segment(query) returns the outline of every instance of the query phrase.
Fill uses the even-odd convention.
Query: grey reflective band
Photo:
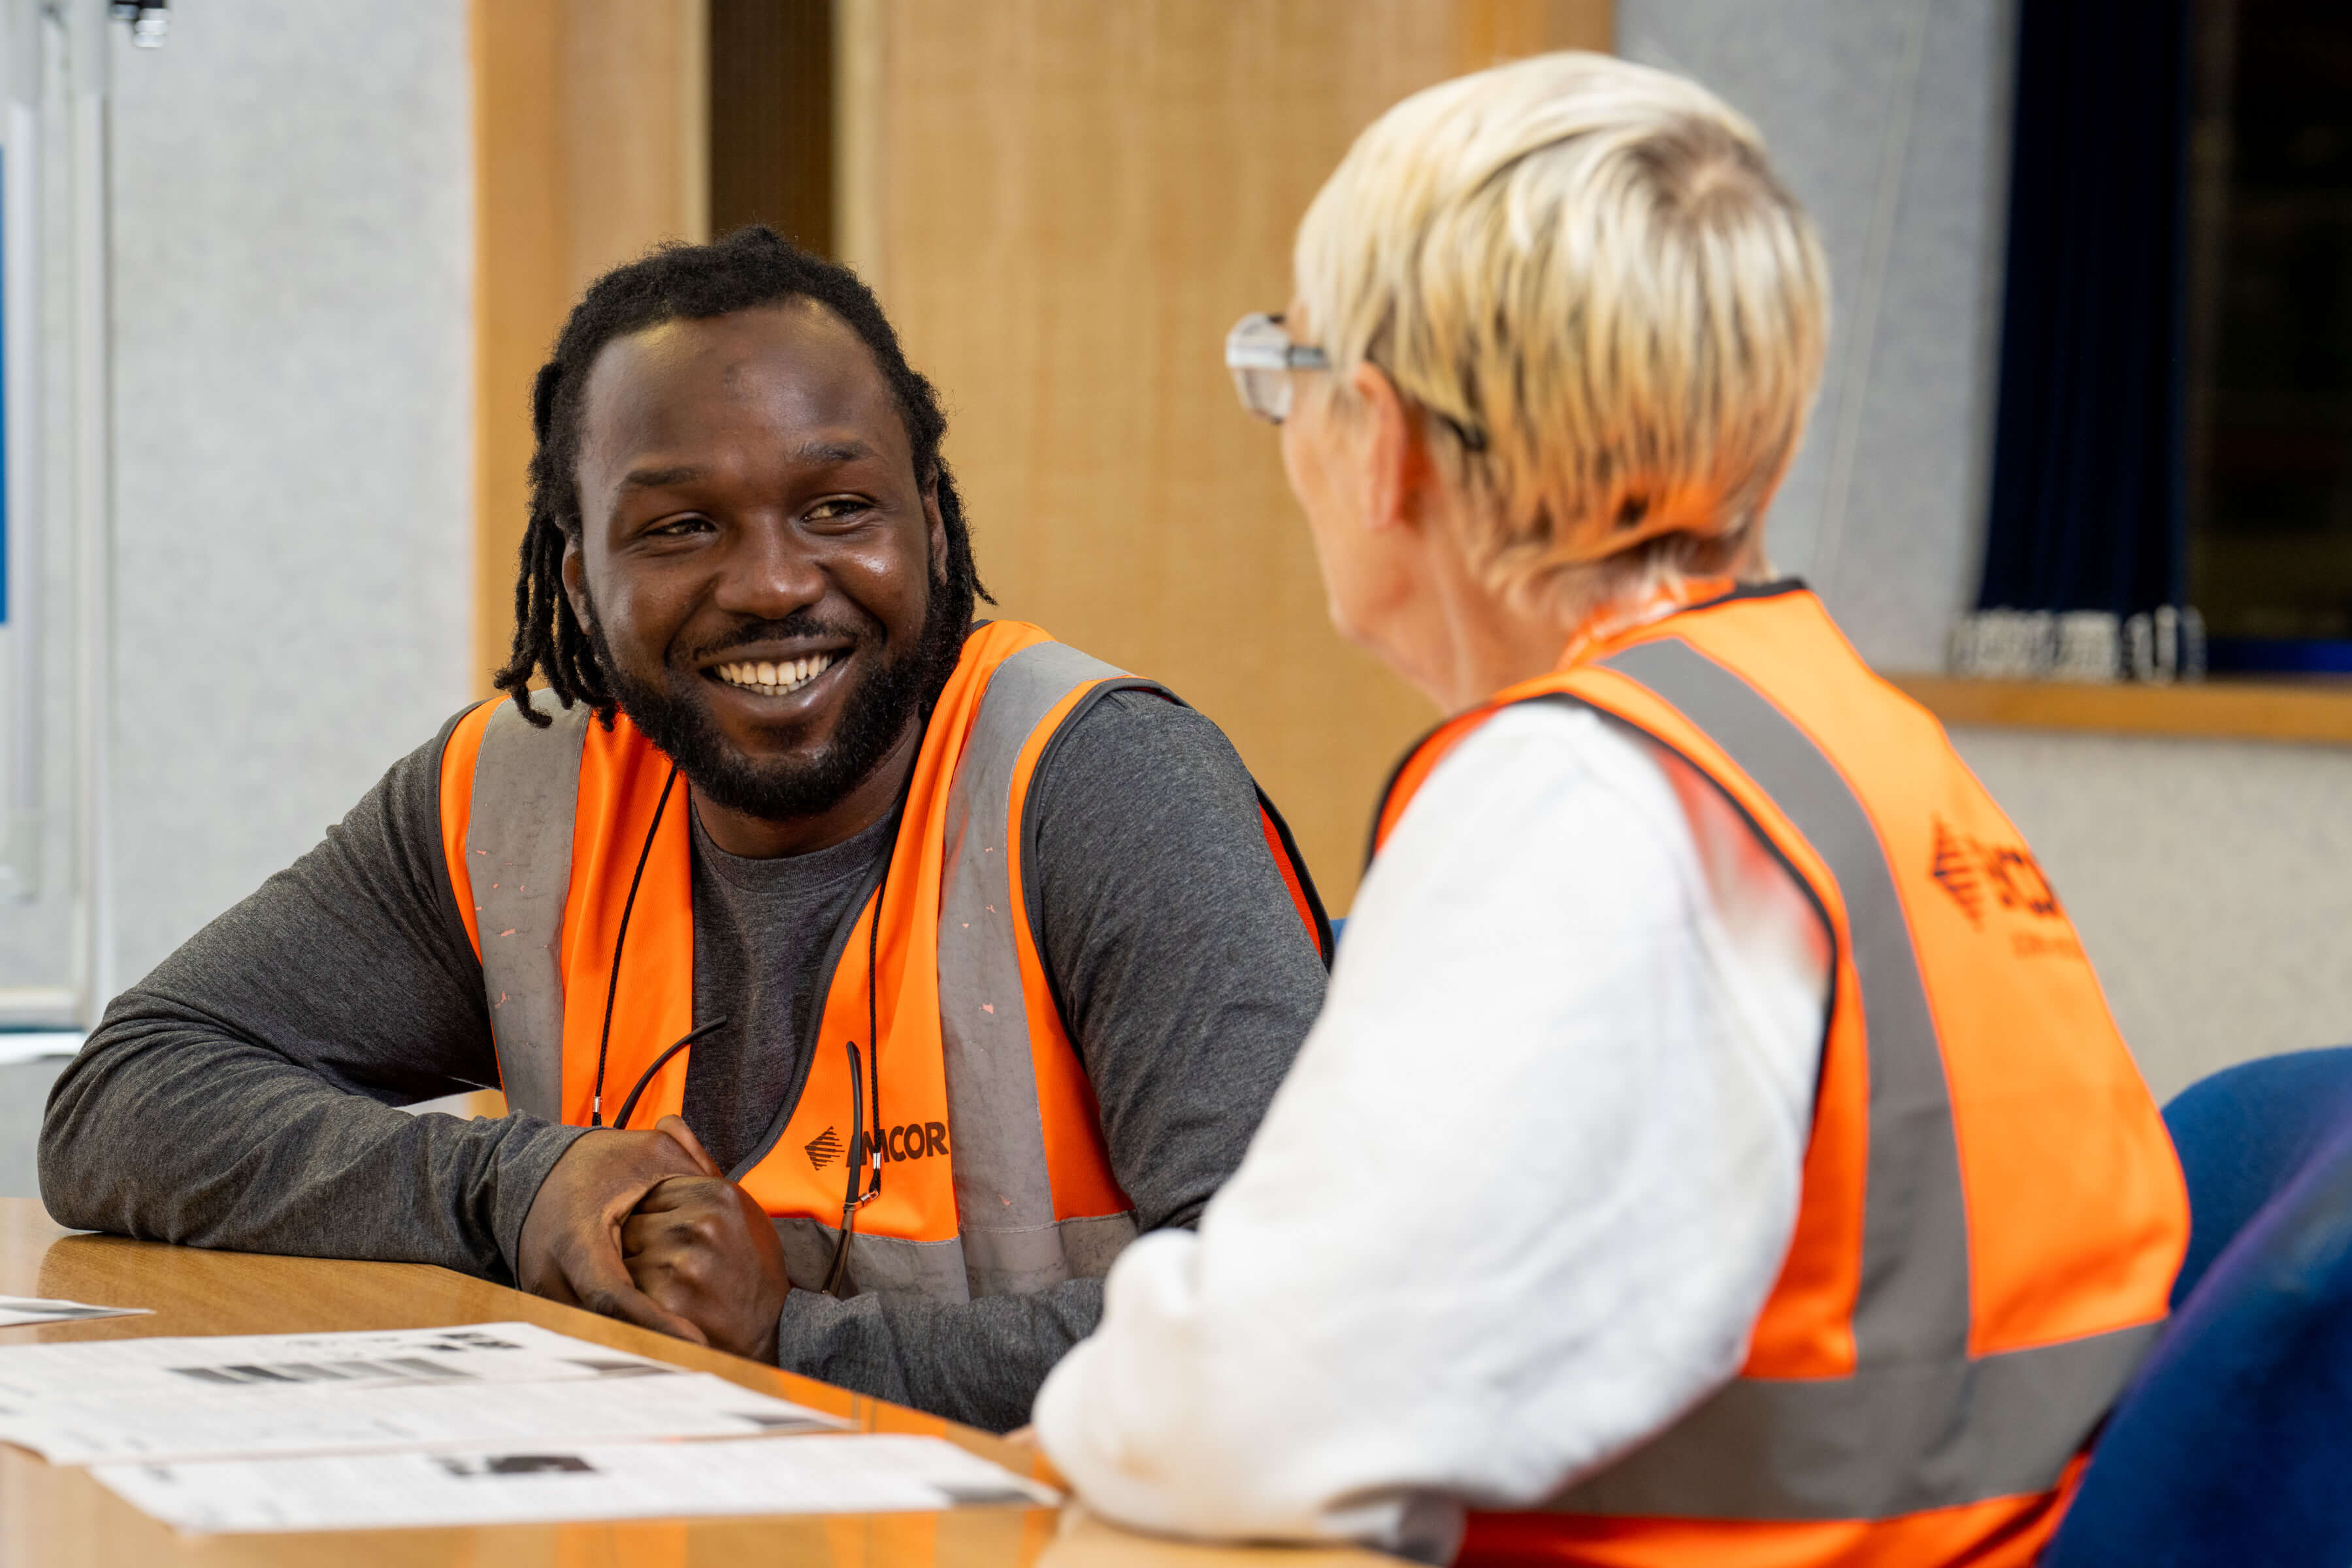
[[[1744,679],[1678,638],[1639,644],[1602,663],[1655,691],[1708,736],[1762,789],[1828,866],[1844,903],[1868,1050],[1868,1149],[1860,1289],[1853,1320],[1857,1365],[1940,1363],[1967,1353],[1970,1320],[1967,1223],[1958,1151],[1942,1055],[1899,892],[1872,821],[1842,774],[1812,740]]]
[[[2154,1341],[2160,1325],[2147,1324],[2042,1347],[1931,1363],[1863,1366],[1849,1377],[1815,1380],[1736,1379],[1647,1446],[1547,1504],[1550,1510],[1591,1514],[1761,1521],[1874,1520],[2048,1490],[2088,1438]]]
[[[565,710],[544,690],[530,693],[533,707],[553,720],[544,730],[529,723],[510,703],[500,703],[486,723],[472,784],[464,857],[473,897],[486,994],[502,1085],[510,1108],[560,1122],[563,1004],[560,945],[569,881],[581,758],[591,711],[583,703]]]
[[[1126,679],[1125,672],[1058,642],[1044,642],[1013,653],[994,670],[965,741],[946,807],[939,936],[939,989],[954,1177],[964,1259],[972,1296],[1031,1292],[1108,1268],[1092,1246],[1066,1245],[1055,1214],[1019,963],[1022,938],[1012,892],[1013,776],[1021,752],[1044,720],[1070,695],[1098,681]]]
[[[943,1301],[967,1300],[981,1293],[974,1285],[979,1273],[971,1258],[971,1233],[930,1242],[858,1232],[851,1237],[848,1274],[852,1284],[847,1293],[915,1293]],[[1098,1277],[1138,1234],[1131,1215],[1125,1214],[1094,1218],[1073,1218],[1045,1228],[1037,1246],[1066,1260],[1069,1277]],[[790,1274],[796,1279],[822,1279],[830,1269],[840,1235],[839,1226],[812,1217],[794,1215],[773,1219]]]
[[[1968,1354],[1971,1311],[1966,1206],[1943,1058],[1896,884],[1872,820],[1842,773],[1806,733],[1744,679],[1677,637],[1637,644],[1601,663],[1653,690],[1714,741],[1803,836],[1837,880],[1862,1005],[1870,1089],[1860,1287],[1853,1319],[1857,1368],[1843,1379],[1736,1379],[1643,1447],[1551,1501],[1554,1511],[1753,1521],[1870,1520],[2049,1489],[2128,1380],[2157,1331],[2152,1324],[1978,1359]]]
[[[1034,730],[1072,692],[1102,680],[1129,681],[1125,673],[1056,642],[1016,652],[994,671],[965,740],[947,806],[939,942],[940,1019],[960,1237],[929,1243],[859,1233],[852,1238],[849,1275],[857,1290],[918,1290],[943,1300],[1036,1291],[1072,1278],[1100,1276],[1138,1231],[1131,1213],[1056,1219],[1023,992],[1010,870],[1013,770]],[[466,848],[481,943],[484,981],[506,1095],[511,1107],[560,1121],[563,1009],[561,941],[588,709],[562,710],[542,691],[533,701],[555,721],[542,731],[503,706],[487,722],[475,772]],[[839,1230],[812,1218],[776,1221],[799,1279],[828,1273]]]
[[[921,1295],[937,1300],[958,1301],[970,1300],[962,1248],[958,1237],[929,1242],[859,1232],[851,1237],[846,1295],[871,1292]],[[829,1276],[841,1233],[839,1226],[801,1215],[773,1218],[789,1275],[795,1279],[823,1279]]]

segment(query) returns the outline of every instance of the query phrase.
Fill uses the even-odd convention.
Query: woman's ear
[[[1429,479],[1429,458],[1421,426],[1387,374],[1370,362],[1361,362],[1353,370],[1349,382],[1358,402],[1357,416],[1360,424],[1359,456],[1364,466],[1365,525],[1372,531],[1417,526],[1420,521],[1420,499]]]

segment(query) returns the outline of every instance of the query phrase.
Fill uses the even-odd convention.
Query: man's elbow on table
[[[102,1070],[93,1071],[93,1048],[103,1044],[96,1036],[52,1082],[36,1147],[39,1198],[56,1223],[76,1229],[121,1230],[120,1204],[108,1201],[119,1178],[112,1157],[116,1148],[100,1123]]]

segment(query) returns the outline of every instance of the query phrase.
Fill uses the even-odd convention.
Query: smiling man
[[[43,1197],[64,1224],[210,1247],[441,1263],[984,1426],[1017,1425],[1045,1371],[1098,1320],[1101,1274],[1139,1231],[1191,1225],[1237,1161],[1319,1005],[1328,934],[1286,835],[1218,731],[1166,693],[1015,622],[972,623],[980,589],[935,398],[856,277],[754,228],[711,246],[670,247],[600,279],[572,315],[534,391],[537,448],[506,697],[468,710],[394,768],[323,843],[219,919],[118,1001],[54,1091],[41,1141]],[[495,1083],[513,1109],[499,1121],[407,1115],[394,1106]]]

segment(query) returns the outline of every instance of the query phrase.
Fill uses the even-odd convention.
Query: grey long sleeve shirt
[[[114,1005],[52,1091],[39,1149],[43,1198],[61,1224],[173,1242],[301,1255],[423,1261],[509,1280],[523,1219],[545,1175],[580,1131],[519,1113],[498,1121],[408,1115],[394,1107],[498,1080],[480,973],[451,894],[439,837],[438,778],[443,732],[396,764],[322,843],[196,935]],[[1111,1163],[1145,1229],[1190,1225],[1235,1165],[1321,1002],[1324,971],[1260,836],[1251,780],[1221,732],[1198,714],[1144,693],[1118,692],[1090,709],[1038,773],[1041,952],[1098,1100]],[[706,1140],[740,1153],[798,1090],[806,1064],[795,1060],[832,919],[811,919],[881,846],[877,835],[792,863],[736,861],[696,836],[697,1014],[731,1021],[690,1058],[687,1110]],[[1044,1374],[1099,1319],[1101,1282],[1080,1279],[1039,1293],[949,1304],[909,1296],[790,1294],[779,1331],[784,1367],[985,1426],[1019,1425]]]

